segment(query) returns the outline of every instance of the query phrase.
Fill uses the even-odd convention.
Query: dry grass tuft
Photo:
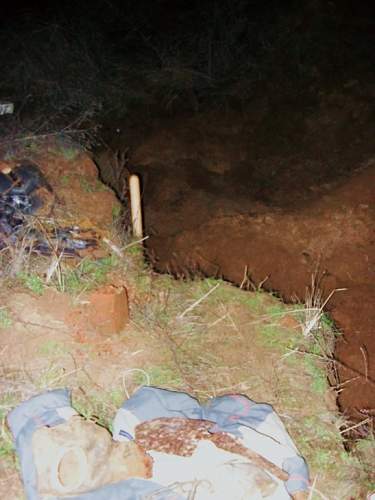
[[[337,292],[345,291],[347,288],[333,289],[324,300],[322,291],[320,287],[320,280],[317,275],[317,273],[314,273],[311,278],[311,285],[306,290],[304,309],[304,315],[302,325],[302,332],[304,337],[306,338],[314,334],[320,330],[323,316],[324,316],[324,309],[334,294]]]

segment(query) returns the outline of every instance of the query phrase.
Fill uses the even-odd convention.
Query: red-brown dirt
[[[105,335],[109,335],[121,332],[126,325],[129,319],[129,308],[126,288],[122,286],[118,287],[111,285],[106,285],[88,294],[84,295],[79,305],[72,308],[69,315],[66,319],[76,332],[81,331],[90,330]]]
[[[189,269],[200,271],[205,274],[219,276],[238,284],[242,282],[246,273],[255,285],[264,281],[264,287],[276,291],[289,301],[297,297],[304,300],[306,290],[317,267],[324,276],[320,284],[324,298],[335,289],[347,289],[334,293],[327,306],[335,322],[344,335],[337,345],[336,358],[347,366],[348,370],[339,368],[341,383],[351,380],[340,393],[339,402],[352,417],[366,416],[375,405],[374,394],[375,366],[373,359],[375,352],[373,337],[375,318],[373,306],[375,302],[374,267],[375,254],[373,233],[375,213],[374,194],[370,186],[375,186],[375,168],[371,167],[358,174],[341,187],[298,212],[280,211],[257,205],[257,212],[250,215],[214,215],[194,228],[194,213],[195,199],[191,197],[184,214],[191,222],[191,226],[176,234],[168,234],[166,226],[162,226],[157,234],[152,236],[150,247],[155,256],[157,267],[162,270],[182,273]],[[153,218],[162,217],[160,210],[154,207]],[[204,208],[197,203],[196,210]]]
[[[372,141],[375,131],[375,124],[371,116],[370,100],[355,83],[356,91],[324,95],[310,109],[305,105],[299,110],[299,102],[273,103],[271,98],[259,99],[244,112],[214,112],[182,117],[166,117],[150,121],[147,126],[134,124],[120,133],[112,143],[116,149],[131,148],[129,170],[140,173],[143,183],[144,213],[150,258],[157,269],[180,274],[199,272],[241,284],[246,275],[257,286],[262,283],[264,288],[275,291],[288,301],[298,298],[303,301],[313,274],[321,275],[320,286],[324,298],[337,288],[346,290],[334,292],[326,307],[342,334],[337,344],[336,353],[340,383],[338,389],[339,403],[345,414],[359,421],[373,415],[375,406],[375,343],[374,338],[375,316],[374,308],[375,290],[375,153]],[[115,185],[108,170],[105,155],[98,159],[104,180]]]

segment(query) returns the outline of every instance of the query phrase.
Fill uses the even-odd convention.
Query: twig
[[[233,319],[231,314],[228,311],[228,318],[233,328],[237,333],[239,338],[243,339],[243,336],[240,330]]]
[[[65,132],[69,133],[70,134],[76,134],[74,133],[80,134],[92,130],[92,128],[84,129],[71,129],[67,126],[68,127],[65,127],[61,130],[53,132],[42,134],[34,134],[17,138],[11,140],[12,143],[16,143],[23,142],[31,140],[43,139],[60,135]],[[4,144],[8,141],[9,142],[8,138],[7,140],[1,141],[0,140],[0,145]]]
[[[316,476],[312,485],[309,490],[309,495],[307,500],[309,500],[313,498],[313,494],[317,494],[323,500],[328,500],[330,499],[326,496],[320,491],[315,487],[317,480],[317,476]]]
[[[316,326],[319,321],[322,314],[324,308],[335,293],[341,291],[345,291],[348,289],[346,288],[338,288],[331,291],[331,292],[321,306],[318,308],[316,313],[312,318],[307,324],[305,330],[304,328],[303,334],[306,338]]]
[[[265,282],[269,279],[270,275],[267,275],[264,279],[260,281],[257,287],[258,292],[260,290],[261,290]]]
[[[227,313],[222,316],[218,318],[214,321],[208,324],[207,327],[208,328],[213,328],[211,327],[215,326],[226,318],[228,317],[228,313]]]
[[[333,387],[337,393],[337,394],[341,392],[342,392],[344,386],[349,384],[360,378],[359,376],[355,376],[343,382],[335,384]],[[338,377],[336,373],[336,375],[336,380]]]
[[[364,346],[360,346],[360,350],[362,354],[364,360],[365,374],[366,382],[368,379],[368,361],[366,348]]]
[[[108,239],[109,238],[104,237],[103,240],[103,241],[115,254],[121,258],[125,257],[124,256],[124,255],[120,248]]]
[[[309,495],[307,500],[312,500],[313,495],[315,490],[315,486],[317,481],[317,477],[316,475],[312,484],[309,489]]]
[[[135,372],[140,373],[145,377],[146,385],[150,386],[151,382],[149,374],[144,370],[139,368],[133,368],[124,371],[121,376],[122,378],[122,385],[127,399],[130,399],[131,395],[129,393],[126,383],[126,377],[127,375]]]
[[[371,422],[373,420],[369,417],[367,417],[367,418],[360,422],[340,431],[340,434],[343,434],[351,431],[361,426],[366,424],[367,423]]]
[[[186,314],[190,312],[202,302],[212,293],[220,286],[220,283],[218,283],[205,294],[192,304],[186,309],[178,316],[178,319],[182,319]]]
[[[78,369],[74,369],[57,377],[53,379],[49,382],[48,386],[51,386],[55,384],[59,381],[69,376],[82,370],[81,368],[76,368]]]
[[[47,270],[46,275],[46,280],[45,280],[47,284],[50,282],[55,272],[59,269],[61,260],[63,256],[63,251],[62,251],[57,255],[59,256],[54,255],[50,265]],[[58,279],[59,283],[61,282],[61,279]]]
[[[348,365],[338,360],[331,358],[327,356],[324,356],[307,351],[302,350],[298,349],[294,349],[293,352],[296,353],[304,355],[308,355],[316,357],[326,362],[330,362],[335,364],[353,373],[358,377],[364,379],[369,384],[375,387],[375,381],[370,378],[365,374],[354,368],[349,367]]]
[[[137,244],[141,243],[149,238],[148,234],[147,236],[144,237],[127,245],[123,246],[121,250],[123,250],[131,247]]]
[[[245,286],[246,283],[247,285],[250,281],[248,274],[248,266],[246,265],[244,269],[244,273],[242,281],[240,285],[240,289],[242,290]]]
[[[22,320],[18,318],[16,318],[15,321],[17,323],[21,323],[19,324],[34,326],[40,328],[42,328],[55,331],[61,331],[66,330],[66,327],[55,327],[43,324],[27,321]],[[60,320],[59,323],[61,323]]]

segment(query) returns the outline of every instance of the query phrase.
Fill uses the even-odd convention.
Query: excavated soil
[[[324,298],[332,295],[326,306],[341,334],[335,350],[340,384],[338,388],[339,404],[346,415],[358,422],[374,415],[375,401],[375,308],[375,225],[375,172],[373,88],[365,88],[357,82],[350,82],[339,91],[328,94],[321,93],[311,100],[259,98],[242,111],[218,111],[178,117],[163,117],[145,121],[144,116],[125,127],[118,123],[107,130],[114,150],[127,150],[130,159],[126,166],[130,172],[138,173],[142,178],[145,228],[150,259],[158,270],[184,275],[198,272],[240,284],[246,279],[253,284],[276,292],[286,300],[304,299],[313,275],[317,278]],[[106,151],[97,156],[104,180],[117,188],[113,154]]]

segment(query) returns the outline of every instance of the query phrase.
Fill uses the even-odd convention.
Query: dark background
[[[221,1],[173,0],[28,2],[19,0],[2,6],[0,38],[0,63],[2,70],[0,85],[0,98],[16,102],[18,128],[30,127],[30,119],[38,131],[64,126],[73,120],[87,124],[90,119],[100,124],[110,116],[120,119],[139,109],[157,109],[171,114],[223,106],[239,109],[261,91],[284,98],[303,94],[305,103],[322,88],[328,89],[351,80],[362,80],[368,83],[374,76],[375,2],[309,0],[305,1],[265,1],[225,0]],[[44,123],[36,123],[42,114]]]

